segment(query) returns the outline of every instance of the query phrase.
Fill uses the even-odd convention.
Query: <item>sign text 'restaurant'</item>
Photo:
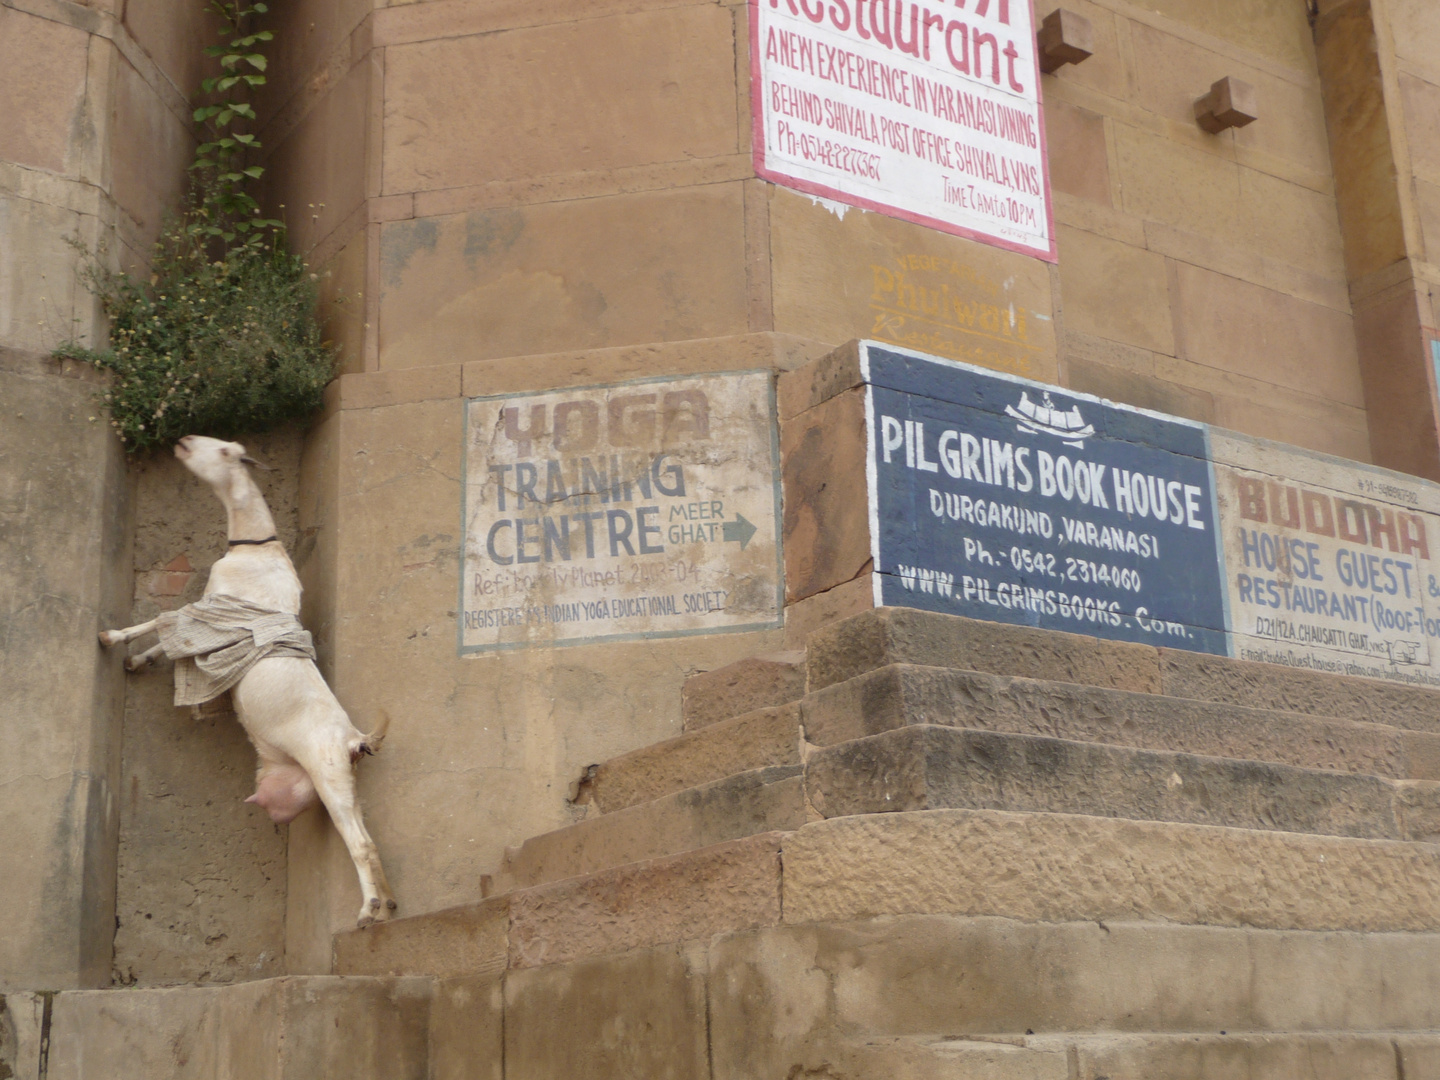
[[[750,0],[755,162],[758,174],[779,184],[1054,261],[1055,255],[1034,29],[1030,5],[1022,0],[977,0],[968,8],[940,0]]]

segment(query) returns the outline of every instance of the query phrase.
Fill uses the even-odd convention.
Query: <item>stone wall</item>
[[[462,408],[466,397],[697,371],[792,367],[852,337],[876,338],[1329,452],[1440,477],[1428,340],[1435,323],[1431,245],[1440,226],[1440,72],[1431,58],[1440,30],[1429,0],[1323,0],[1312,27],[1304,5],[1228,0],[1064,0],[1095,25],[1095,55],[1044,80],[1059,254],[1057,267],[876,214],[839,209],[757,180],[752,169],[746,7],[742,0],[595,0],[584,5],[296,0],[275,10],[277,41],[261,109],[268,202],[283,205],[293,240],[324,276],[325,316],[345,373],[312,430],[259,443],[283,468],[273,492],[306,587],[304,616],[338,695],[364,729],[387,710],[395,723],[384,755],[361,766],[361,795],[405,912],[472,899],[507,847],[580,813],[566,798],[587,765],[673,733],[684,675],[793,640],[780,631],[457,657],[454,640]],[[115,970],[122,981],[225,980],[328,969],[330,933],[354,917],[354,872],[324,814],[306,814],[283,836],[243,805],[250,752],[229,720],[195,722],[165,703],[166,667],[132,679],[124,707],[118,656],[96,658],[92,633],[194,595],[218,546],[218,513],[170,459],[158,458],[125,474],[118,451],[89,406],[95,384],[40,359],[64,338],[95,339],[101,324],[65,235],[133,267],[179,192],[192,145],[188,113],[210,31],[197,4],[175,0],[6,0],[0,17],[0,349],[5,357],[0,495],[6,686],[0,813],[22,823],[34,861],[0,887],[23,921],[0,960],[0,988],[106,983],[119,875]],[[1214,136],[1194,125],[1193,100],[1226,74],[1255,84],[1262,115],[1252,126]],[[823,593],[804,620],[844,609]]]
[[[119,842],[114,966],[116,984],[219,983],[283,974],[286,830],[272,824],[260,808],[242,803],[254,790],[255,753],[224,698],[195,719],[190,708],[173,707],[173,665],[163,660],[127,678],[119,808]],[[209,490],[171,455],[161,451],[131,463],[134,494],[133,593],[124,623],[131,626],[200,598],[212,563],[225,553],[225,512]],[[277,533],[303,566],[305,549],[298,534],[297,490],[302,431],[292,428],[245,440],[248,450],[275,471],[254,473],[276,518]],[[153,643],[148,638],[129,647],[138,652]]]
[[[1058,231],[1062,382],[1077,389],[1360,460],[1370,460],[1369,433],[1353,327],[1319,74],[1304,4],[1195,3],[1178,0],[1139,6],[1081,1],[1065,5],[1091,18],[1096,30],[1096,55],[1045,80],[1044,88]],[[1193,102],[1227,74],[1256,86],[1261,116],[1250,126],[1209,136],[1195,124]]]
[[[876,338],[1363,460],[1371,459],[1371,432],[1320,69],[1305,6],[1176,0],[1146,8],[1120,0],[1068,3],[1096,26],[1096,55],[1045,80],[1060,261],[1057,267],[879,215],[833,208],[756,180],[752,171],[746,7],[737,0],[499,6],[451,0],[387,6],[299,2],[283,15],[284,61],[264,110],[273,200],[285,203],[298,243],[328,268],[332,335],[345,346],[345,372],[305,450],[300,525],[315,536],[304,611],[339,695],[363,728],[381,707],[396,718],[386,755],[362,768],[362,795],[405,911],[471,898],[505,846],[568,820],[567,791],[589,762],[665,735],[684,672],[773,645],[763,634],[457,658],[454,642],[461,401],[469,396],[707,369],[789,365],[852,337]],[[319,817],[291,826],[287,947],[293,971],[321,971],[329,934],[352,917],[353,874],[336,837]],[[1255,84],[1263,110],[1255,125],[1213,137],[1196,127],[1192,102],[1226,74]]]
[[[186,97],[198,78],[201,9],[168,1],[84,5],[62,2],[0,5],[0,260],[0,642],[0,750],[6,763],[0,786],[0,814],[7,823],[7,859],[0,890],[13,922],[0,947],[0,987],[106,986],[110,981],[114,920],[123,680],[119,657],[104,657],[94,645],[98,629],[123,622],[130,588],[130,485],[122,456],[95,399],[102,386],[91,371],[45,359],[62,340],[96,341],[101,330],[100,312],[77,275],[87,249],[111,264],[136,264],[157,232],[161,216],[180,191],[192,146]]]

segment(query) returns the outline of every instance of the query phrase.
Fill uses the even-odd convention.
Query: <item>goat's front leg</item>
[[[129,657],[125,661],[125,666],[128,671],[135,672],[147,666],[152,662],[164,655],[163,645],[158,644],[143,652]]]
[[[104,630],[99,632],[99,643],[106,648],[126,643],[154,630],[158,620],[151,621],[127,628],[118,630]]]

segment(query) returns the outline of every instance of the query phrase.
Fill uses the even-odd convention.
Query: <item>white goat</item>
[[[389,720],[368,737],[356,729],[311,660],[300,656],[268,655],[257,661],[232,689],[235,710],[258,754],[256,790],[245,802],[259,804],[277,824],[289,822],[320,797],[354,860],[362,892],[359,926],[390,918],[396,907],[374,843],[364,825],[356,795],[353,766],[362,755],[377,751]],[[270,610],[299,616],[301,586],[292,562],[275,535],[274,518],[245,466],[255,463],[239,443],[192,435],[181,438],[174,452],[190,471],[209,484],[227,510],[230,551],[212,566],[204,595],[228,595]],[[157,620],[98,635],[104,647],[128,642],[156,628]],[[163,645],[126,659],[126,668],[134,672],[163,653]]]

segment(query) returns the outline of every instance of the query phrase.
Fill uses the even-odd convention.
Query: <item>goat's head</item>
[[[198,435],[187,435],[180,439],[173,452],[191,472],[213,486],[227,485],[237,470],[242,472],[245,464],[261,464],[247,454],[245,447],[241,444]]]

